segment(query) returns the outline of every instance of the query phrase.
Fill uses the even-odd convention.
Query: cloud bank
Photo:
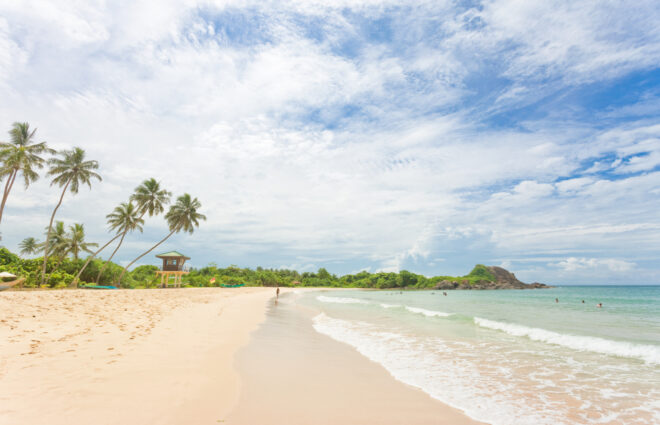
[[[425,274],[466,273],[477,262],[508,265],[522,279],[561,283],[660,283],[660,68],[660,8],[656,1],[638,2],[634,8],[625,3],[496,0],[483,2],[315,1],[188,1],[83,2],[9,1],[0,6],[0,127],[8,129],[13,121],[27,121],[38,128],[38,137],[59,149],[81,146],[102,165],[103,183],[66,200],[59,217],[67,222],[84,222],[92,240],[107,239],[104,217],[144,179],[154,176],[177,195],[187,191],[201,200],[208,221],[192,236],[173,237],[166,247],[186,252],[197,267],[213,261],[221,265],[322,267],[339,274],[359,270],[410,270]],[[3,243],[14,250],[23,237],[41,235],[57,196],[44,178],[24,193],[19,187],[11,194],[2,224]],[[162,218],[148,221],[144,235],[127,241],[117,257],[127,263],[167,230]]]

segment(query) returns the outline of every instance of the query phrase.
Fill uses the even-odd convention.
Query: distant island
[[[429,277],[404,270],[397,272],[381,272],[371,273],[366,271],[340,276],[328,272],[324,267],[315,272],[301,272],[294,270],[256,267],[256,269],[242,268],[232,265],[223,269],[212,263],[204,268],[192,268],[183,278],[183,286],[202,287],[246,285],[244,286],[321,287],[334,287],[384,289],[451,289],[466,290],[547,288],[549,286],[540,283],[526,284],[518,280],[515,275],[500,267],[477,264],[466,276],[439,276]],[[48,259],[48,266],[51,274],[45,285],[39,285],[39,275],[42,258],[22,258],[4,248],[0,248],[0,272],[4,271],[25,279],[24,287],[63,288],[75,285],[74,279],[86,262],[86,259],[68,257]],[[80,284],[92,283],[114,285],[123,271],[123,267],[111,261],[93,258],[81,275]],[[149,288],[158,286],[161,280],[155,273],[160,269],[154,265],[141,265],[127,273],[120,286],[124,288]]]

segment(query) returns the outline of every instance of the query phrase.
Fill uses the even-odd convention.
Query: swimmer
[[[602,303],[599,303],[595,306],[598,308],[602,308]]]
[[[555,302],[558,303],[559,302],[557,297],[556,299],[555,297]]]

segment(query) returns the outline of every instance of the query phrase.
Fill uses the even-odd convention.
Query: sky
[[[177,196],[187,192],[198,199],[207,218],[193,234],[176,234],[154,252],[177,250],[191,257],[191,265],[290,268],[310,272],[322,267],[335,274],[406,270],[427,275],[464,275],[477,263],[504,266],[524,281],[557,284],[660,284],[660,24],[660,2],[517,0],[463,1],[316,0],[202,1],[193,0],[71,1],[4,0],[0,4],[0,140],[6,140],[13,121],[30,122],[40,140],[59,150],[80,146],[99,163],[103,181],[65,197],[56,219],[84,223],[89,240],[103,244],[111,237],[104,218],[146,178],[154,177]],[[41,179],[26,190],[18,184],[9,197],[2,221],[2,243],[14,251],[25,236],[41,238],[60,193],[43,171]],[[147,219],[143,233],[129,236],[115,258],[125,265],[169,232],[163,216]],[[151,253],[138,264],[159,264]]]

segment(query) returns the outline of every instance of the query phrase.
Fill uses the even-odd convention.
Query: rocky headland
[[[484,268],[480,270],[479,279],[469,278],[446,279],[436,283],[433,289],[444,290],[449,290],[453,289],[464,290],[484,290],[507,289],[530,289],[551,288],[551,286],[536,282],[529,284],[522,282],[516,278],[514,274],[501,267],[493,266],[479,266]],[[475,276],[472,274],[466,277]]]

